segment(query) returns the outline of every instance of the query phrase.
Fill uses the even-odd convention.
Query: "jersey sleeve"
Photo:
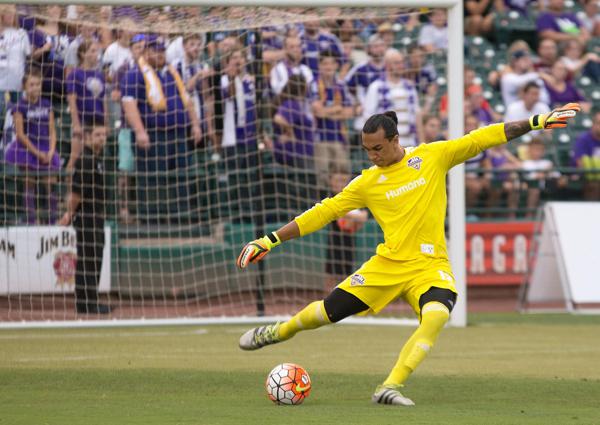
[[[428,149],[432,150],[438,154],[440,160],[444,165],[447,170],[477,155],[483,151],[492,147],[506,143],[507,141],[504,129],[504,123],[499,123],[480,128],[469,133],[459,138],[447,141],[434,142],[427,145]]]
[[[324,199],[302,214],[294,219],[300,230],[300,235],[304,236],[320,229],[332,221],[343,216],[349,211],[365,207],[365,203],[363,194],[362,175],[355,178],[339,193],[333,197]]]

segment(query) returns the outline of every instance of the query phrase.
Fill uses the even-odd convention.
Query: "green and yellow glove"
[[[263,237],[255,240],[245,245],[240,254],[237,260],[237,266],[243,269],[250,263],[255,263],[261,260],[265,256],[266,256],[271,249],[281,244],[281,240],[275,231]]]
[[[567,127],[567,120],[574,117],[581,109],[578,103],[569,103],[559,108],[557,108],[545,114],[534,115],[529,118],[529,122],[532,130],[538,130],[560,128]]]

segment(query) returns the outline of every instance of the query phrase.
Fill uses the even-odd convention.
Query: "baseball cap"
[[[155,50],[166,50],[166,45],[163,37],[156,34],[151,34],[146,37],[147,44],[147,48],[151,48]]]

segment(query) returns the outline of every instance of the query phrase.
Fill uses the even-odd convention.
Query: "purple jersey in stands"
[[[358,64],[351,69],[346,76],[345,81],[348,88],[355,93],[358,101],[362,103],[369,85],[374,81],[378,79],[383,79],[385,75],[385,66],[377,67],[371,61]]]
[[[311,101],[321,101],[324,107],[329,107],[337,105],[344,107],[352,106],[352,104],[344,84],[339,81],[327,86],[320,78],[311,85]],[[346,142],[345,120],[339,120],[324,118],[317,118],[317,130],[318,140],[322,142]]]
[[[293,99],[289,99],[282,102],[277,111],[289,124],[292,128],[294,140],[285,142],[282,141],[283,132],[280,126],[274,123],[274,131],[275,137],[274,150],[275,158],[278,162],[289,165],[298,165],[304,158],[312,159],[313,155],[313,121],[309,115],[304,112],[305,108],[304,101]]]
[[[147,101],[145,83],[143,76],[138,66],[136,66],[128,71],[121,81],[121,92],[124,100],[129,99],[136,100],[142,121],[146,130],[153,129],[168,130],[182,130],[186,129],[189,123],[187,114],[181,98],[174,78],[166,66],[156,73],[162,85],[163,92],[166,99],[166,110],[154,111]]]
[[[590,168],[590,165],[594,165],[594,167],[600,168],[600,139],[596,139],[593,135],[591,131],[587,131],[579,135],[574,145],[573,156],[573,166],[577,166],[577,161],[587,156],[589,164],[584,164],[585,168]]]
[[[327,51],[331,51],[336,54],[339,59],[340,66],[346,63],[348,60],[343,51],[343,48],[339,39],[335,35],[321,32],[314,38],[309,38],[306,34],[302,37],[303,51],[304,56],[302,62],[310,68],[314,76],[318,76],[319,66],[319,58],[320,52]]]
[[[71,40],[67,35],[63,34],[52,36],[47,35],[37,29],[35,29],[29,33],[30,42],[34,51],[42,47],[49,42],[52,44],[51,49],[43,54],[37,61],[41,69],[43,77],[42,86],[42,95],[47,98],[51,98],[59,101],[63,99],[64,93],[64,57]]]
[[[45,99],[41,98],[35,103],[30,103],[25,99],[20,99],[16,105],[12,107],[13,113],[20,113],[23,118],[23,125],[25,134],[36,148],[42,152],[48,152],[50,148],[49,125],[50,113],[52,109],[50,102]],[[33,169],[49,169],[58,170],[60,167],[59,155],[55,153],[50,164],[41,164],[38,158],[32,153],[18,140],[14,140],[8,146],[5,156],[5,160],[9,163]]]
[[[557,91],[551,86],[545,82],[544,83],[546,88],[549,94],[550,98],[550,107],[555,107],[560,106],[567,103],[574,102],[585,101],[585,99],[572,83],[568,82],[565,83],[565,89],[561,92]]]
[[[547,30],[551,30],[568,34],[579,34],[581,26],[581,23],[575,15],[571,13],[562,13],[558,15],[550,13],[543,13],[538,16],[536,24],[538,33]]]
[[[105,82],[103,73],[100,70],[76,68],[68,75],[66,83],[66,90],[67,94],[75,94],[79,116],[82,125],[104,124],[105,120],[104,102],[105,88]]]

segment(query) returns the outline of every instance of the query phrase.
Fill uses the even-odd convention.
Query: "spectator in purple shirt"
[[[25,190],[23,194],[26,213],[26,222],[33,225],[36,221],[36,200],[35,191],[36,183],[34,178],[28,175],[27,171],[58,171],[60,167],[60,161],[56,149],[56,142],[53,112],[49,101],[41,97],[41,74],[37,69],[33,69],[25,76],[24,85],[26,96],[20,99],[12,109],[16,139],[9,144],[5,156],[5,161],[18,167],[25,175]],[[49,216],[49,222],[54,223],[56,219],[57,205],[57,199],[51,188],[56,181],[56,176],[43,176],[46,193],[46,203],[50,211]]]
[[[574,146],[573,157],[574,165],[584,171],[588,171],[584,175],[585,180],[584,185],[584,198],[587,200],[600,201],[600,164],[600,110],[596,110],[592,115],[592,126],[590,130],[580,134],[576,141]],[[590,169],[594,169],[596,172],[589,172]]]
[[[337,56],[340,67],[340,74],[343,78],[350,68],[350,62],[344,53],[342,44],[338,37],[321,27],[321,20],[309,21],[304,23],[304,34],[302,38],[303,50],[303,63],[309,67],[315,77],[319,74],[319,56],[322,51],[333,51]]]
[[[274,127],[274,155],[277,162],[293,167],[309,169],[313,167],[314,137],[314,123],[312,118],[306,111],[304,100],[306,96],[307,88],[306,83],[301,75],[291,75],[280,97],[281,102],[273,119]]]
[[[346,121],[354,117],[357,111],[353,106],[345,85],[337,79],[338,60],[335,53],[331,51],[324,51],[320,53],[319,72],[319,77],[313,84],[311,88],[312,111],[317,119],[316,125],[318,141],[315,145],[315,165],[317,176],[317,184],[321,187],[327,187],[331,166],[350,169],[349,149],[346,132]]]
[[[72,131],[71,154],[67,167],[71,170],[82,149],[82,126],[106,125],[106,104],[105,91],[106,85],[103,72],[99,68],[99,47],[97,43],[92,41],[85,41],[78,47],[78,61],[81,66],[73,69],[67,77],[66,88],[72,123]]]
[[[202,135],[198,118],[181,77],[174,67],[166,63],[166,47],[163,38],[153,34],[148,36],[144,53],[137,61],[137,66],[126,73],[121,82],[122,104],[126,120],[132,131],[136,148],[136,170],[138,174],[138,212],[146,222],[166,221],[165,212],[172,221],[179,221],[179,214],[189,212],[189,195],[188,169],[192,164],[193,153],[188,144],[191,135],[194,144],[200,143]],[[157,194],[161,190],[165,190],[164,197],[148,196],[150,192]],[[162,171],[172,171],[177,172],[172,174],[156,173]]]
[[[590,39],[590,34],[588,30],[584,28],[579,20],[575,15],[564,10],[564,0],[548,0],[547,12],[542,13],[538,16],[536,24],[538,33],[541,39],[550,38],[557,42],[567,41],[573,39],[577,39],[585,43]]]
[[[67,33],[66,24],[60,20],[64,18],[64,8],[58,5],[48,5],[45,10],[45,18],[37,17],[35,28],[29,34],[33,52],[32,56],[33,64],[41,69],[42,75],[42,97],[50,100],[53,106],[56,126],[57,144],[58,154],[66,160],[70,154],[71,125],[65,93],[65,70],[64,59],[71,40]]]
[[[378,34],[374,34],[368,39],[367,52],[369,55],[369,61],[358,64],[349,71],[345,78],[346,85],[350,92],[355,98],[355,103],[359,108],[363,103],[369,86],[373,81],[385,78],[385,70],[384,57],[386,46],[382,38]],[[365,122],[361,115],[354,120],[354,128],[359,135]],[[360,141],[355,144],[360,146]]]
[[[278,100],[280,104],[273,119],[274,141],[274,157],[277,162],[285,166],[283,170],[283,176],[277,178],[281,185],[275,200],[276,210],[280,213],[285,211],[289,214],[309,207],[309,200],[315,197],[316,186],[314,176],[314,143],[315,131],[314,120],[306,104],[308,88],[305,80],[302,75],[291,75]]]
[[[575,86],[573,83],[567,80],[568,74],[568,70],[563,61],[556,61],[552,67],[550,74],[540,73],[540,76],[543,80],[546,88],[550,96],[550,107],[554,108],[567,103],[574,102],[579,103],[583,111],[589,112],[591,106],[590,103],[585,101],[585,98]]]

